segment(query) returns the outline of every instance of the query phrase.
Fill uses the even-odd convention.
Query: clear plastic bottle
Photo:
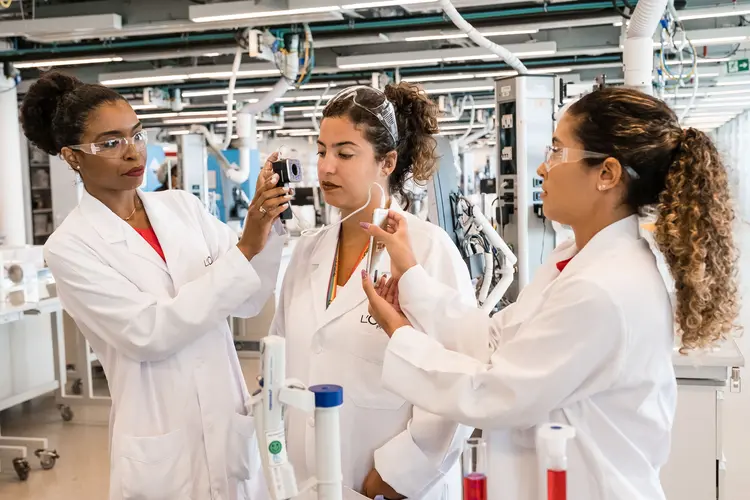
[[[484,439],[480,438],[471,438],[466,441],[463,453],[463,500],[487,500],[487,448]]]
[[[549,424],[542,426],[539,430],[539,442],[543,449],[537,451],[543,454],[546,471],[547,500],[567,500],[567,471],[568,467],[567,450],[567,442],[575,437],[575,432],[573,428],[565,425],[555,424]]]

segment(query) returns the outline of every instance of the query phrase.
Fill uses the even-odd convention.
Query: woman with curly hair
[[[369,233],[382,237],[390,256],[396,280],[375,287],[363,279],[373,315],[391,339],[384,358],[384,386],[411,403],[437,415],[485,430],[490,450],[489,498],[538,499],[538,458],[534,437],[539,426],[553,421],[573,426],[578,434],[569,447],[568,493],[577,500],[664,500],[659,474],[668,457],[676,402],[676,383],[672,363],[674,345],[685,351],[709,347],[731,334],[738,312],[733,221],[726,171],[711,140],[702,131],[682,128],[665,102],[631,89],[609,88],[590,93],[571,106],[560,120],[544,162],[536,171],[543,179],[544,212],[548,218],[571,227],[576,239],[558,247],[515,303],[492,318],[457,301],[455,292],[429,277],[413,257],[407,220],[394,212],[389,216],[390,232],[368,228]],[[640,237],[638,214],[647,208],[657,208],[654,238],[675,283],[675,306],[647,242]]]
[[[308,385],[336,383],[344,388],[344,404],[341,414],[343,483],[347,487],[373,497],[443,500],[461,499],[458,459],[463,441],[472,430],[418,409],[381,386],[382,363],[388,339],[367,312],[367,300],[358,276],[366,266],[369,238],[360,228],[360,222],[371,221],[382,200],[409,222],[415,257],[437,282],[456,290],[462,300],[475,304],[474,292],[467,269],[455,245],[443,230],[405,212],[400,203],[405,202],[404,185],[409,177],[421,182],[430,178],[436,166],[437,108],[418,87],[404,83],[386,87],[384,92],[365,86],[345,88],[324,108],[318,140],[318,175],[325,203],[340,210],[343,222],[300,240],[286,272],[271,333],[287,337],[287,375]],[[306,414],[290,408],[287,439],[290,460],[300,481],[314,475],[314,429]],[[376,269],[387,272],[391,265],[385,254]],[[261,483],[255,499],[268,497]]]

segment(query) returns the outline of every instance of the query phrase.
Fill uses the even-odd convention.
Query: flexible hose
[[[623,54],[625,85],[637,88],[648,94],[653,93],[652,77],[653,71],[653,35],[667,6],[668,0],[643,0],[638,3],[627,28]]]
[[[643,0],[637,4],[636,8],[631,18],[626,34],[626,38],[647,38],[651,39],[668,4],[668,0]]]
[[[498,56],[521,75],[528,74],[528,70],[518,57],[508,50],[501,46],[489,40],[480,33],[469,23],[463,18],[453,5],[450,0],[440,0],[440,4],[446,14],[456,26],[476,44],[487,49]]]
[[[475,121],[476,114],[475,103],[473,95],[467,94],[464,98],[464,100],[470,100],[472,105],[471,109],[469,126],[466,131],[459,140],[461,142],[465,141],[467,137],[471,134]],[[464,102],[462,99],[462,110],[464,109],[463,102]]]
[[[313,109],[312,117],[313,127],[316,132],[320,131],[319,130],[319,123],[317,119],[317,113],[320,106],[322,102],[328,94],[329,91],[332,87],[333,83],[329,82],[326,87],[320,98],[317,100],[315,105]]]
[[[240,113],[246,113],[257,114],[263,112],[275,103],[277,99],[283,96],[291,86],[290,81],[283,75],[276,83],[273,88],[258,101],[254,103],[246,103],[241,109]]]
[[[234,99],[234,94],[237,78],[242,58],[243,51],[242,47],[238,47],[235,53],[232,69],[232,73],[230,78],[228,95],[227,100],[227,131],[225,139],[222,145],[222,149],[225,150],[229,147],[233,133],[233,121]]]

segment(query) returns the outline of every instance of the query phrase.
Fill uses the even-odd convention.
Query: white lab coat
[[[361,271],[366,265],[365,258],[327,310],[326,303],[328,286],[340,228],[331,228],[313,237],[301,237],[284,278],[279,304],[271,332],[287,338],[287,375],[309,385],[326,383],[342,385],[345,400],[341,413],[343,486],[359,492],[368,473],[375,467],[387,483],[409,498],[431,500],[461,499],[459,458],[464,441],[473,430],[420,410],[381,386],[382,362],[389,338],[368,314],[368,304],[361,282]],[[396,209],[406,217],[417,259],[438,282],[457,290],[457,296],[469,304],[476,304],[473,287],[466,267],[456,247],[441,228]],[[293,408],[288,412],[287,435],[289,455],[299,482],[315,474],[314,418]],[[390,272],[390,260],[385,252],[377,269],[381,272]],[[269,498],[264,484],[260,484],[254,500]]]
[[[491,319],[482,312],[459,304],[456,293],[432,279],[418,266],[405,273],[399,285],[401,307],[422,320],[423,333],[408,327],[397,330],[388,346],[383,369],[383,384],[410,402],[436,414],[484,429],[489,449],[489,499],[537,500],[547,496],[539,486],[541,458],[536,454],[535,439],[537,425],[549,422],[573,425],[578,437],[569,445],[568,497],[578,500],[663,500],[658,472],[669,456],[671,430],[676,404],[676,383],[671,360],[673,349],[673,314],[668,293],[646,242],[639,238],[637,217],[632,216],[603,229],[579,253],[572,240],[557,248],[516,302]],[[576,255],[561,273],[555,264]]]
[[[45,244],[45,257],[54,276],[61,301],[95,351],[107,375],[112,398],[110,421],[111,461],[110,500],[146,499],[151,500],[231,500],[248,498],[244,493],[250,477],[257,472],[253,419],[247,415],[248,396],[227,320],[229,315],[250,316],[257,314],[272,294],[279,267],[284,238],[272,234],[266,249],[249,263],[236,246],[237,234],[207,212],[193,194],[174,190],[157,193],[138,193],[166,256],[166,263],[137,232],[86,191],[79,205]]]

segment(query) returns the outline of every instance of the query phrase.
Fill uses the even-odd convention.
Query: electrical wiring
[[[302,67],[297,79],[296,84],[298,86],[309,80],[314,66],[314,49],[312,32],[308,24],[304,23],[305,38],[304,43],[304,55]]]
[[[622,17],[628,20],[632,17],[618,6],[618,0],[612,0],[613,7],[616,12]],[[629,2],[624,2],[627,9],[631,12],[633,11],[632,7],[627,3]]]

